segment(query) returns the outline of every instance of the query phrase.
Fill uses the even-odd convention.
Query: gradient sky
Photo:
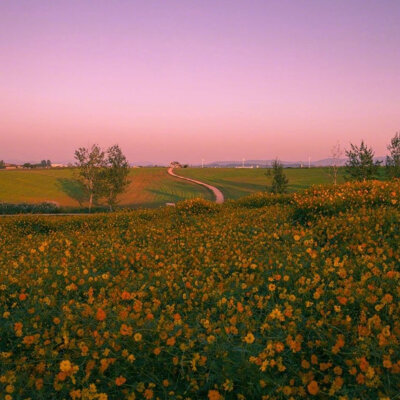
[[[375,149],[376,155],[385,155],[387,143],[400,127],[400,1],[304,0],[228,0],[124,0],[0,0],[0,159],[30,161],[49,158],[53,161],[72,161],[74,149],[95,143],[105,147],[118,142],[130,161],[168,162],[174,159],[189,163],[218,160],[279,158],[283,160],[313,160],[329,157],[331,147],[339,140],[344,147],[363,139]]]

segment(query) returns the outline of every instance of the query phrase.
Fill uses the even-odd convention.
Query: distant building
[[[60,163],[51,163],[51,167],[54,168],[60,168],[67,167],[67,165]]]
[[[14,164],[5,163],[5,169],[10,170],[19,168],[21,167]]]

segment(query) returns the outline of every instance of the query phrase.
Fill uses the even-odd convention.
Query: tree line
[[[364,181],[378,178],[379,168],[383,162],[374,159],[375,155],[374,150],[370,147],[362,140],[359,146],[350,143],[350,148],[344,151],[347,159],[344,169],[345,175],[345,179],[349,181]],[[400,178],[400,132],[397,132],[391,140],[387,148],[389,152],[386,158],[385,166],[385,174],[388,179]],[[267,176],[272,176],[272,181],[271,185],[268,189],[273,193],[283,193],[287,192],[289,182],[283,170],[283,166],[277,158],[273,163],[271,170],[267,172]],[[330,168],[330,174],[333,180],[333,184],[337,184],[338,171],[341,167],[340,162],[343,153],[340,144],[336,144],[332,149],[331,155],[332,161]]]
[[[51,166],[52,165],[50,160],[43,160],[39,163],[30,163],[28,162],[23,164],[22,167],[25,168],[33,169],[36,168],[50,168]],[[5,169],[6,167],[4,160],[0,160],[0,169]]]

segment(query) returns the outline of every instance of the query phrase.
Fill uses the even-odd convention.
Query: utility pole
[[[242,162],[242,167],[244,168],[245,157],[244,159],[243,157]]]
[[[205,161],[203,157],[202,159],[202,168],[204,168],[204,161]]]
[[[310,156],[308,162],[309,160],[309,168],[311,168],[311,158]]]

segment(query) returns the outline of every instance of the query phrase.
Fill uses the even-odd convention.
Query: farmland
[[[252,193],[265,191],[271,183],[272,177],[266,175],[267,169],[263,168],[190,168],[178,170],[180,175],[200,180],[213,185],[220,189],[224,194],[227,199],[236,199],[248,195]],[[293,192],[303,190],[313,185],[326,184],[331,183],[332,179],[329,173],[329,168],[287,168],[284,171],[289,180],[289,184],[288,191]],[[338,182],[343,182],[343,172],[340,171]]]
[[[278,399],[289,398],[392,399],[400,392],[400,270],[400,182],[376,182],[320,187],[289,195],[255,194],[220,206],[204,200],[188,200],[170,208],[67,217],[15,216],[0,221],[0,392],[5,399],[210,399]]]
[[[87,204],[84,193],[74,179],[77,171],[73,169],[39,169],[35,170],[20,170],[0,171],[0,202],[17,203],[31,203],[54,202],[67,209],[82,208]],[[153,208],[163,205],[167,202],[174,202],[195,197],[199,197],[211,200],[213,196],[208,190],[203,187],[171,177],[167,173],[165,168],[138,168],[130,170],[131,183],[126,192],[120,198],[120,205],[127,207],[148,207]],[[273,178],[265,176],[266,169],[207,168],[206,168],[177,169],[177,173],[183,176],[196,179],[215,186],[222,191],[226,199],[236,199],[257,192],[265,191]],[[284,169],[289,179],[289,192],[299,191],[316,184],[324,184],[332,182],[327,168],[298,169]],[[342,173],[338,181],[343,182]]]
[[[76,208],[85,204],[85,196],[81,189],[74,179],[75,169],[38,169],[36,170],[20,170],[0,171],[0,201],[12,203],[28,203],[55,202],[64,207]],[[135,168],[130,170],[131,183],[126,192],[120,197],[121,205],[133,207],[156,207],[168,203],[195,197],[200,197],[211,199],[211,195],[205,188],[175,179],[167,175],[165,168]]]

